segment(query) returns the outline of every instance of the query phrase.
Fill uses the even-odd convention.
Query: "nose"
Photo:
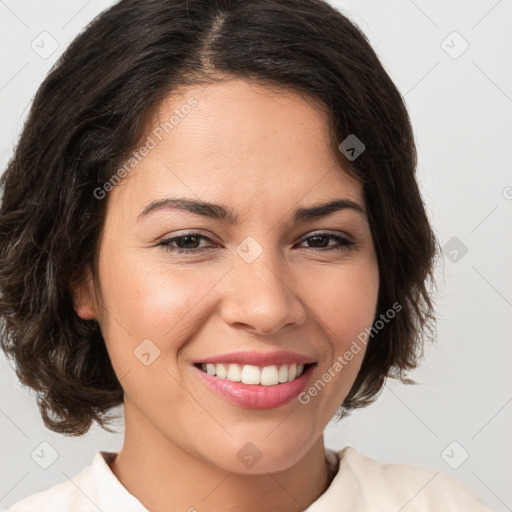
[[[305,307],[293,289],[296,283],[290,273],[285,272],[282,267],[282,263],[276,258],[264,257],[265,252],[252,263],[248,263],[241,258],[236,258],[233,268],[229,274],[229,279],[222,302],[221,315],[226,323],[238,328],[243,327],[259,334],[270,335],[277,333],[285,327],[297,327],[305,321],[306,315]]]

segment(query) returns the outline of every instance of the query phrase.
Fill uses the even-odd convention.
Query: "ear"
[[[95,295],[94,284],[92,273],[88,265],[87,267],[81,274],[81,275],[72,279],[69,286],[69,290],[72,297],[74,310],[79,317],[85,320],[89,320],[97,318],[97,310],[94,299]]]

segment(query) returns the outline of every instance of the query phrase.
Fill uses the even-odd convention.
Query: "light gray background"
[[[421,384],[409,387],[389,381],[377,403],[326,430],[326,445],[339,449],[349,443],[365,454],[382,461],[430,466],[463,481],[496,511],[512,510],[512,441],[510,435],[512,415],[512,342],[512,142],[512,2],[508,0],[460,0],[448,2],[439,0],[341,0],[331,2],[357,22],[369,38],[407,102],[418,141],[420,183],[431,219],[443,245],[454,237],[468,248],[465,255],[447,254],[439,271],[438,339],[421,368],[411,376]],[[0,0],[0,169],[4,169],[25,118],[31,99],[52,64],[87,22],[114,2],[106,0],[41,1],[37,0]],[[73,476],[91,462],[96,449],[116,451],[122,446],[122,434],[112,435],[94,427],[84,438],[65,438],[44,428],[32,394],[20,387],[11,368],[2,356],[0,363],[0,508],[5,508],[21,498]],[[30,454],[45,440],[58,452],[58,458],[47,470],[37,466]],[[41,33],[46,30],[58,43],[58,50],[44,59],[31,48],[32,41],[41,46]],[[460,464],[467,450],[469,457],[456,469],[451,468]],[[459,56],[466,40],[469,48]]]

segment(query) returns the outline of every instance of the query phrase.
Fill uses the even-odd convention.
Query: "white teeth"
[[[223,379],[227,378],[227,372],[226,367],[222,364],[216,364],[215,367],[215,372],[216,376]]]
[[[277,366],[270,366],[262,368],[261,373],[261,385],[276,385],[279,383],[278,376],[278,371]]]
[[[242,370],[241,375],[241,379],[242,383],[247,384],[253,384],[257,385],[260,384],[260,370],[257,366],[249,365],[245,365]]]
[[[292,381],[304,373],[304,365],[295,363],[289,364],[260,367],[252,365],[240,365],[232,363],[228,364],[215,364],[210,363],[201,365],[201,369],[210,375],[212,375],[235,382],[241,382],[245,384],[270,386]]]
[[[280,383],[288,382],[288,369],[287,365],[283,365],[279,368],[278,375],[278,379]]]
[[[229,364],[227,374],[227,379],[234,382],[240,382],[241,380],[241,371],[242,371],[239,365],[237,364]]]

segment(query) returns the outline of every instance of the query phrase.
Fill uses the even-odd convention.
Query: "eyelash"
[[[199,233],[192,232],[181,236],[164,240],[157,244],[157,246],[162,246],[167,251],[177,254],[196,254],[208,252],[215,249],[214,247],[210,247],[197,249],[184,249],[177,247],[171,247],[170,244],[179,240],[190,238],[202,239],[211,241],[211,239]],[[329,233],[324,233],[320,232],[302,239],[299,243],[302,243],[313,238],[325,238],[337,240],[340,245],[329,247],[323,247],[317,248],[311,247],[307,249],[317,249],[322,252],[331,251],[349,251],[355,244],[355,242],[342,236]]]

